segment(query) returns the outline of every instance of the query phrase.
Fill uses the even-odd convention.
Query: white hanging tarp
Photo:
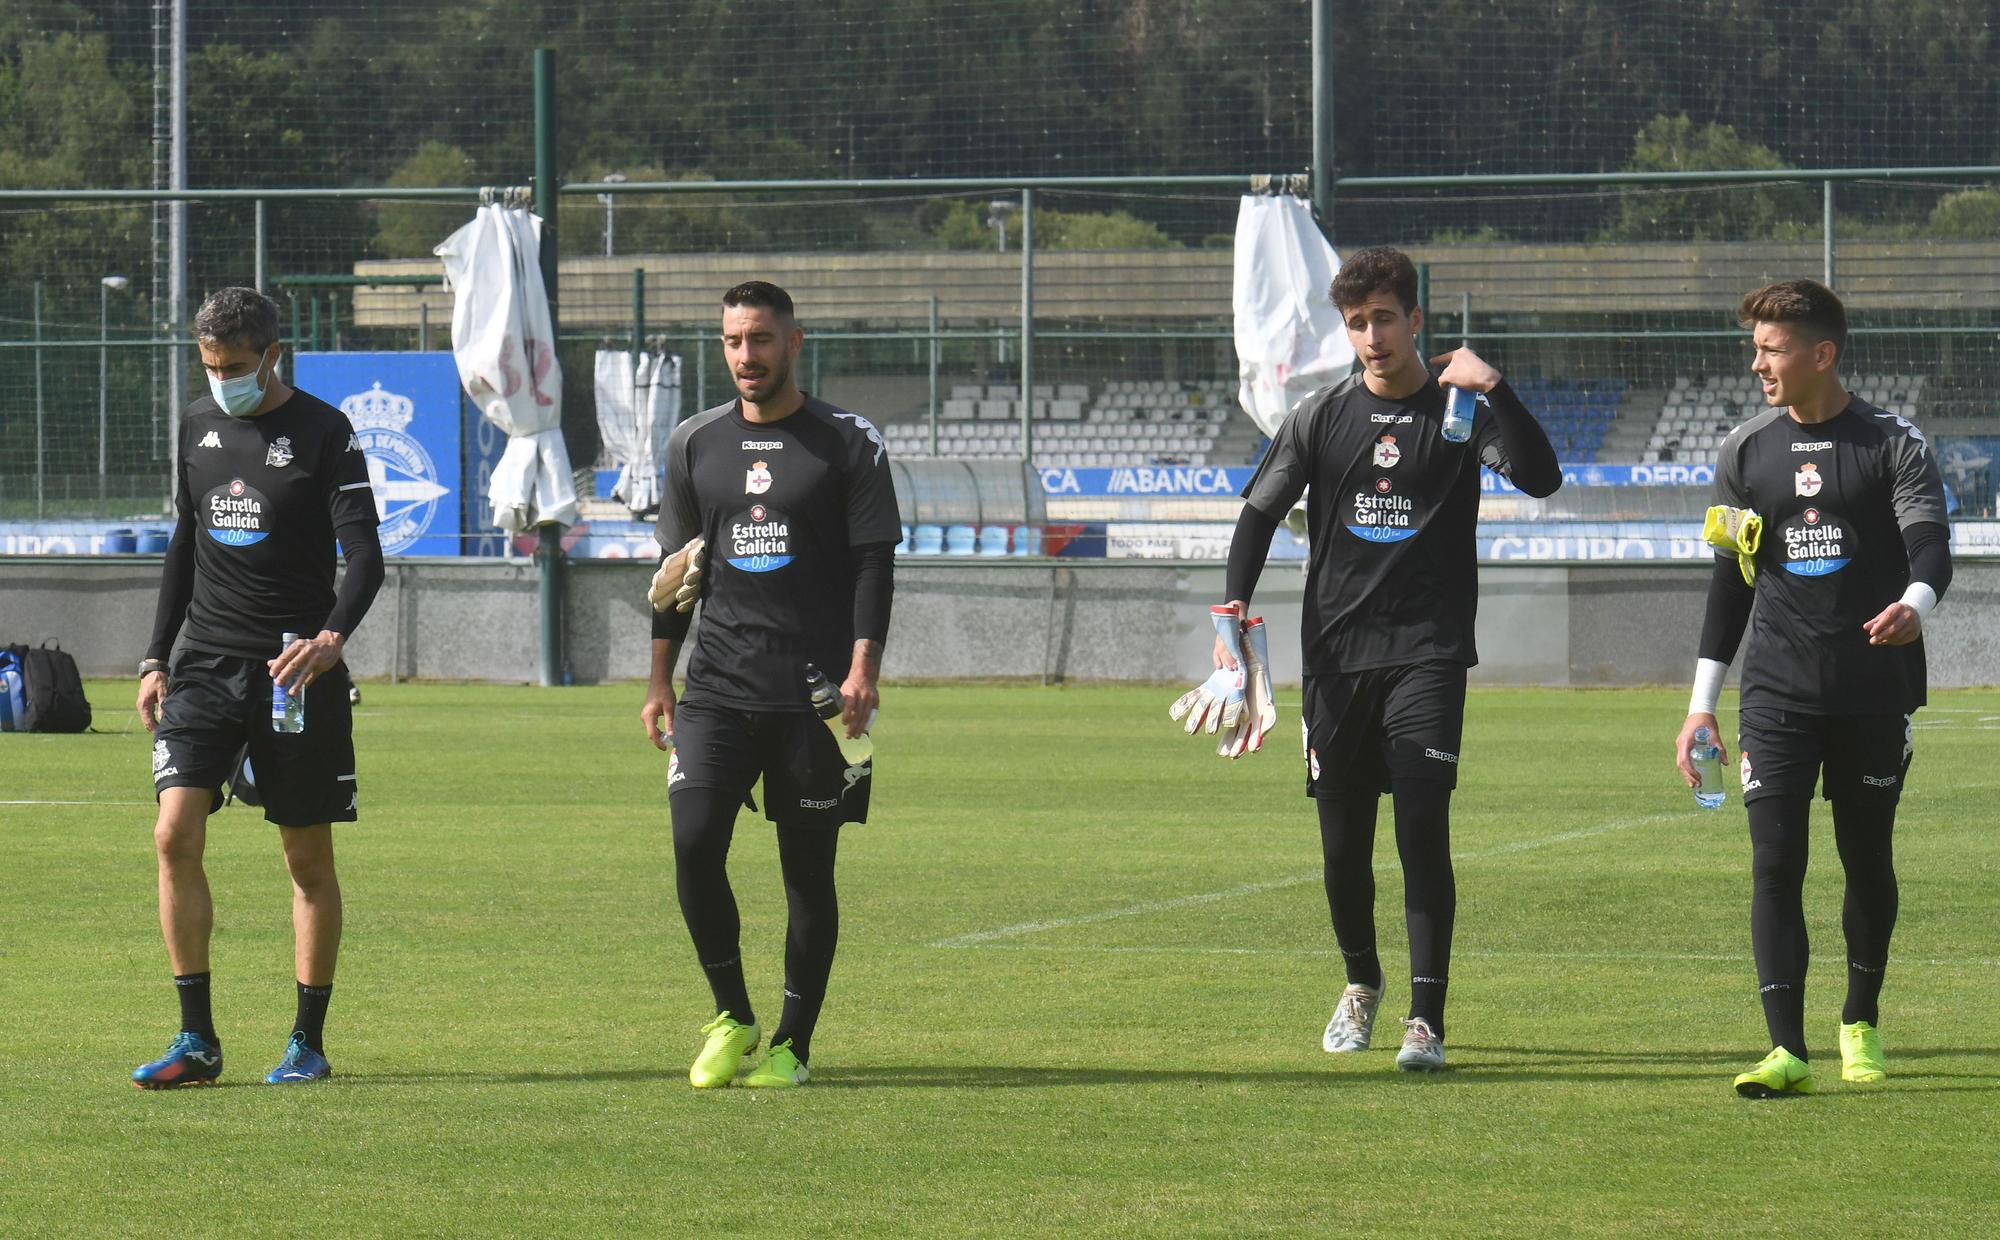
[[[452,347],[463,387],[484,415],[511,438],[494,471],[488,493],[495,525],[517,533],[541,524],[571,525],[576,520],[576,496],[567,451],[560,431],[562,377],[539,259],[541,220],[524,208],[482,205],[474,219],[436,248],[455,296],[452,323]]]
[[[600,436],[607,453],[621,468],[612,493],[636,515],[657,509],[660,501],[660,467],[669,438],[681,415],[681,356],[641,351],[636,367],[628,350],[600,350],[595,357],[596,406]]]
[[[1267,436],[1273,433],[1295,403],[1317,389],[1347,376],[1356,357],[1328,293],[1340,259],[1317,225],[1306,202],[1290,195],[1246,195],[1241,199],[1234,246],[1234,341],[1239,363],[1241,405]]]

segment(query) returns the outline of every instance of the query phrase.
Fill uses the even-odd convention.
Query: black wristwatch
[[[142,661],[139,666],[138,675],[141,680],[148,675],[156,672],[164,674],[168,669],[166,661],[162,660],[149,658]]]

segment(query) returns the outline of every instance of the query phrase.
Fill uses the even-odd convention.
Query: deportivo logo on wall
[[[212,490],[203,498],[201,509],[207,532],[212,539],[227,546],[242,547],[260,542],[270,535],[264,521],[270,502],[265,495],[239,478]]]
[[[380,540],[385,554],[404,552],[431,528],[440,501],[450,490],[438,482],[438,471],[425,446],[405,430],[415,417],[415,402],[409,397],[384,390],[377,380],[368,391],[349,395],[338,403],[356,432],[350,442],[366,454],[371,487],[378,509]]]
[[[1815,507],[1808,507],[1796,517],[1786,522],[1782,532],[1785,571],[1802,576],[1823,576],[1840,570],[1850,562],[1852,549],[1848,544],[1848,537],[1838,518]]]
[[[1346,528],[1356,536],[1370,542],[1387,543],[1408,539],[1417,532],[1414,517],[1414,505],[1409,499],[1395,494],[1392,482],[1385,477],[1375,480],[1374,493],[1364,490],[1354,493],[1351,513]]]
[[[770,489],[773,479],[767,462],[760,460],[753,464],[746,474],[745,490],[747,494],[758,495],[765,494]]]
[[[279,436],[267,448],[266,466],[274,468],[282,468],[290,464],[295,457],[289,437]]]
[[[784,514],[757,503],[731,520],[729,528],[730,550],[726,560],[732,566],[745,572],[767,572],[782,568],[793,560],[789,545],[789,523]]]
[[[1802,464],[1795,477],[1795,495],[1809,498],[1818,494],[1824,483],[1818,472],[1816,463],[1808,461]]]

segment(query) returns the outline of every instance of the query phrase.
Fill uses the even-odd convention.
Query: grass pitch
[[[1166,688],[890,687],[880,725],[875,821],[842,841],[843,937],[807,1090],[692,1092],[684,1079],[709,1002],[674,902],[661,756],[643,740],[637,686],[558,690],[369,685],[357,722],[364,821],[338,830],[348,929],[327,1035],[335,1080],[302,1090],[262,1086],[292,1016],[288,889],[273,829],[239,806],[210,822],[217,1016],[228,1065],[223,1088],[140,1094],[126,1076],[170,1039],[177,1017],[155,921],[148,742],[129,710],[129,682],[90,685],[105,735],[0,736],[0,1235],[520,1234],[1293,1235],[1410,1230],[1452,1235],[1991,1235],[2000,1230],[1994,1118],[2000,1097],[2000,926],[1992,915],[2000,865],[2000,693],[1942,693],[1924,714],[1897,847],[1904,902],[1883,1009],[1890,1083],[1842,1088],[1835,1039],[1840,994],[1839,873],[1824,805],[1816,807],[1809,1031],[1824,1093],[1808,1100],[1746,1103],[1728,1083],[1766,1049],[1747,942],[1748,846],[1740,804],[1700,813],[1668,765],[1683,696],[1672,692],[1475,691],[1454,820],[1460,908],[1444,1076],[1402,1077],[1390,1068],[1405,988],[1399,883],[1386,804],[1378,844],[1382,949],[1392,982],[1376,1051],[1331,1058],[1317,1044],[1339,982],[1299,757],[1283,725],[1265,754],[1223,763],[1168,724]],[[784,910],[771,831],[746,813],[732,860],[753,995],[767,1024],[777,1016]]]

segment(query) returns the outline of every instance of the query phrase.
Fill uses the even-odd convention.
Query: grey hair
[[[278,307],[273,300],[253,288],[234,286],[217,290],[205,300],[195,317],[194,326],[196,339],[205,342],[221,342],[245,346],[260,354],[280,339]]]

